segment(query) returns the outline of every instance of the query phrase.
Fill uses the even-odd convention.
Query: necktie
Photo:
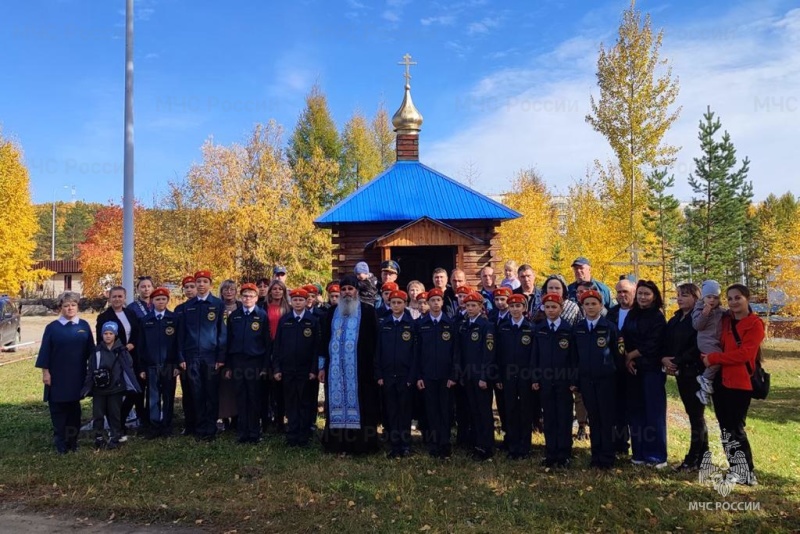
[[[251,312],[249,310],[245,310],[245,316],[249,316]]]
[[[550,328],[551,332],[555,332],[556,330],[556,328],[555,323],[550,323]]]
[[[157,320],[160,321],[161,321],[163,316],[162,314],[158,314],[157,316]]]
[[[438,324],[438,320],[434,319],[433,321],[433,325],[436,326]]]
[[[593,330],[594,325],[593,322],[590,321],[588,324],[589,328],[589,332],[592,332]]]

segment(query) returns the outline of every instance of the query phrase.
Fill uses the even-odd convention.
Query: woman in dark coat
[[[666,321],[662,312],[663,302],[659,289],[654,282],[647,280],[640,280],[637,284],[635,307],[628,314],[621,333],[624,341],[624,347],[628,372],[628,399],[629,421],[632,446],[632,463],[639,465],[646,464],[659,469],[667,468],[666,429],[666,374],[661,370],[664,334]]]
[[[69,451],[76,451],[81,419],[81,390],[84,384],[88,360],[93,351],[94,343],[89,324],[78,317],[78,294],[69,291],[61,294],[58,299],[60,317],[46,326],[35,366],[42,369],[42,380],[44,384],[44,399],[49,405],[54,435],[54,444],[57,452],[62,455]]]
[[[701,403],[696,394],[699,388],[696,378],[702,374],[704,368],[697,345],[697,331],[693,328],[691,315],[694,306],[700,298],[700,289],[694,284],[688,283],[677,286],[677,301],[679,308],[667,324],[662,364],[667,374],[675,376],[680,396],[690,423],[691,431],[691,441],[689,450],[681,464],[675,469],[679,471],[695,471],[699,469],[704,456],[708,449],[708,432],[704,415],[705,405]]]

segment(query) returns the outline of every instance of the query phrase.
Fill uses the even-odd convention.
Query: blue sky
[[[594,73],[598,44],[612,45],[625,0],[583,2],[462,0],[427,2],[416,0],[344,0],[280,2],[181,0],[136,0],[135,71],[136,195],[147,204],[200,159],[200,146],[210,137],[222,144],[243,141],[254,124],[274,118],[290,133],[302,109],[304,96],[316,81],[328,96],[334,118],[341,127],[355,108],[371,115],[382,99],[392,114],[402,100],[403,70],[397,63],[407,51],[420,64],[412,69],[412,97],[425,118],[421,140],[421,160],[458,179],[472,178],[473,187],[488,194],[506,191],[516,170],[535,166],[556,191],[564,192],[573,180],[583,178],[594,160],[610,158],[608,144],[583,121],[591,94],[597,94]],[[34,202],[70,199],[70,185],[78,199],[103,202],[122,198],[124,51],[124,0],[17,0],[4,3],[0,27],[0,127],[22,144],[30,170]],[[789,190],[800,195],[800,150],[796,150],[800,112],[800,4],[795,0],[705,1],[639,1],[638,8],[651,13],[654,27],[666,30],[663,50],[681,84],[679,103],[684,111],[667,138],[682,148],[675,170],[679,198],[691,198],[686,178],[698,153],[697,124],[709,103],[731,134],[740,156],[749,155],[756,198]]]

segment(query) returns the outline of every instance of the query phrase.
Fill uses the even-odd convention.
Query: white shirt
[[[120,322],[121,323],[126,334],[126,340],[128,340],[128,343],[132,343],[130,338],[131,334],[131,325],[126,316],[123,310],[115,313]]]
[[[255,307],[251,308],[243,308],[243,312],[247,315],[248,315],[254,311]]]
[[[441,311],[440,314],[436,317],[435,317],[432,315],[430,315],[431,320],[435,323],[437,323],[441,321],[443,314]]]
[[[598,319],[593,320],[589,320],[587,317],[586,322],[587,320],[587,325],[590,331],[592,331],[594,330]]]
[[[624,324],[625,319],[630,310],[631,309],[624,309],[620,308],[619,312],[618,321],[618,329],[621,331]]]
[[[548,320],[548,328],[552,329],[551,325],[555,325],[555,327],[556,331],[559,327],[561,323],[561,321],[560,317],[553,321]]]
[[[512,325],[515,326],[520,327],[523,321],[524,321],[524,317],[521,317],[518,323],[513,320],[513,317],[511,320]]]
[[[57,320],[58,320],[60,324],[65,325],[70,322],[75,325],[78,325],[80,319],[77,315],[73,318],[69,320],[62,316],[59,316]]]
[[[299,314],[299,315],[295,312],[294,311],[294,316],[296,320],[297,321],[301,321],[304,315],[305,311],[304,311]]]

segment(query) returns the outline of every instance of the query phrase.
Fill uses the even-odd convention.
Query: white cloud
[[[467,27],[467,33],[470,35],[484,34],[488,33],[492,29],[498,27],[500,22],[498,18],[486,17],[478,21],[470,23]]]
[[[455,23],[456,17],[453,15],[443,15],[441,16],[437,16],[427,17],[420,19],[420,23],[424,26],[436,25],[449,26]]]
[[[789,190],[800,194],[800,152],[795,149],[797,125],[800,119],[800,54],[796,53],[800,32],[800,8],[781,14],[744,11],[707,24],[672,32],[667,26],[662,56],[672,61],[673,75],[679,77],[681,88],[677,103],[684,109],[665,140],[682,148],[675,166],[676,194],[684,200],[692,196],[686,179],[699,152],[697,126],[709,103],[731,136],[740,158],[747,156],[751,159],[749,179],[753,180],[756,198]],[[453,176],[469,159],[484,171],[475,186],[485,192],[506,191],[515,171],[535,165],[552,187],[564,192],[573,179],[582,178],[595,159],[605,160],[613,156],[607,142],[583,120],[589,109],[589,94],[598,95],[595,74],[596,49],[600,39],[577,35],[526,64],[500,70],[481,79],[461,96],[453,98],[453,116],[463,117],[458,134],[420,145],[424,161]],[[601,37],[608,43],[613,37]]]

